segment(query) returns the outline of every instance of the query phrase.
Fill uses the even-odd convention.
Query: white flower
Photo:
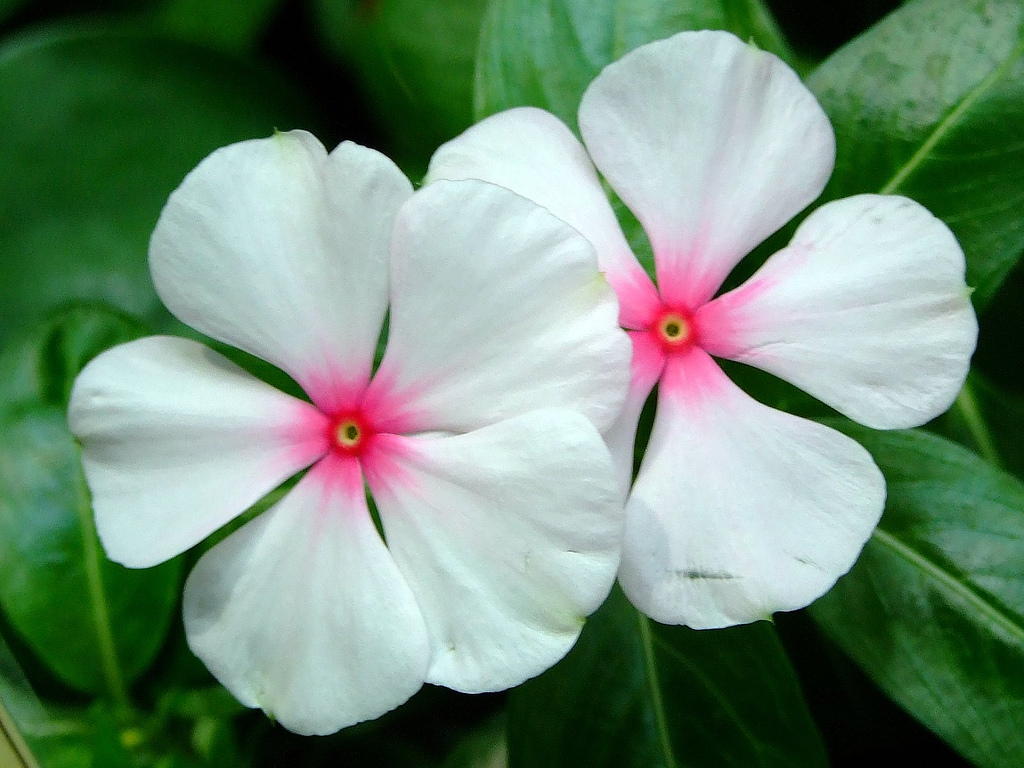
[[[203,333],[277,364],[304,389],[312,404],[279,392],[195,341],[155,336],[108,350],[89,364],[75,383],[68,419],[80,440],[100,537],[110,557],[130,567],[149,567],[189,549],[307,465],[312,467],[283,499],[207,552],[192,571],[183,594],[185,627],[191,648],[245,705],[262,707],[293,731],[319,735],[382,714],[407,699],[426,681],[469,692],[502,690],[542,671],[565,654],[614,581],[621,539],[623,497],[600,433],[620,411],[628,384],[629,343],[616,321],[618,306],[587,241],[548,211],[506,190],[480,182],[453,182],[417,192],[391,162],[374,151],[346,142],[329,154],[310,134],[294,132],[222,148],[203,161],[170,197],[152,238],[149,258],[157,291],[173,313]],[[372,371],[376,344],[390,306],[390,333],[380,369]],[[368,510],[364,481],[373,493],[387,539],[383,543]]]
[[[746,395],[727,378],[712,356],[745,362],[793,383],[854,420],[882,429],[919,426],[948,408],[964,381],[978,330],[964,281],[965,257],[948,228],[917,203],[898,196],[862,195],[824,204],[802,223],[789,246],[772,256],[746,284],[714,299],[732,267],[821,193],[834,165],[834,136],[826,115],[792,70],[778,59],[721,32],[695,32],[642,46],[604,69],[583,96],[578,119],[586,150],[560,121],[540,109],[516,109],[490,117],[440,149],[431,162],[429,179],[478,178],[502,185],[541,203],[590,238],[621,303],[620,320],[634,343],[632,386],[625,413],[605,435],[628,485],[638,416],[654,384],[658,383],[657,419],[629,500],[620,582],[633,603],[656,620],[706,628],[749,622],[809,604],[851,567],[883,510],[885,482],[866,451],[839,432],[764,406]],[[590,158],[644,227],[654,253],[658,288],[636,262],[604,194]]]

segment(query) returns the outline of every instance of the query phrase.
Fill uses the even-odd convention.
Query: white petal
[[[618,308],[614,294],[597,267],[592,247],[581,235],[543,208],[503,188],[477,181],[439,181],[419,191],[399,212],[393,242],[390,334],[386,353],[365,400],[366,409],[384,414],[379,430],[403,433],[426,430],[466,431],[541,407],[568,407],[586,414],[600,429],[610,424],[621,408],[628,384],[630,344],[617,323]]]
[[[604,437],[612,457],[624,496],[628,493],[633,477],[634,455],[637,429],[640,416],[647,399],[662,373],[665,362],[665,354],[654,341],[649,332],[630,332],[630,336],[633,346],[630,386],[624,407],[616,421],[605,431]]]
[[[875,428],[902,428],[921,425],[950,407],[966,377],[979,330],[964,279],[966,260],[948,227],[913,200],[893,196],[861,195],[823,205],[802,224],[790,245],[770,258],[749,282],[701,309],[697,321],[708,352],[754,365],[797,385],[853,419]]]
[[[244,705],[262,708],[288,729],[303,734],[325,734],[380,715],[401,704],[421,687],[430,657],[427,636],[416,602],[370,519],[357,462],[328,458],[316,466],[280,503],[240,529],[203,556],[186,582],[183,610],[187,637],[191,649]]]
[[[867,452],[853,440],[829,428],[764,406],[740,391],[705,353],[695,349],[690,355],[669,360],[659,388],[658,408],[651,440],[627,506],[627,521],[620,580],[627,595],[639,609],[660,622],[703,628],[715,628],[767,618],[775,611],[802,608],[827,591],[852,565],[880,517],[884,504],[884,479]]]
[[[412,192],[410,183],[391,161],[373,150],[345,142],[329,155],[311,134],[295,131],[266,139],[247,141],[217,150],[188,175],[166,204],[150,243],[150,264],[157,291],[168,308],[183,321],[212,337],[262,357],[290,373],[322,408],[330,410],[346,386],[360,391],[368,380],[387,302],[387,250],[395,213]]]
[[[634,328],[645,328],[659,305],[653,284],[631,251],[585,149],[563,122],[546,111],[530,107],[519,107],[488,117],[438,149],[432,158],[427,176],[427,181],[477,179],[502,186],[542,205],[582,234],[594,245],[599,262],[620,300],[622,325]]]
[[[608,454],[597,431],[583,417],[568,410],[541,410],[460,436],[406,438],[381,435],[380,455],[367,462],[367,479],[379,507],[389,545],[424,614],[434,651],[428,681],[466,692],[494,691],[510,687],[542,672],[561,658],[575,642],[586,617],[602,603],[614,581],[621,539],[623,498],[617,487]]]
[[[222,356],[191,340],[152,336],[112,348],[90,362],[75,381],[69,409],[69,425],[82,444],[84,470],[92,496],[99,536],[110,558],[130,567],[148,567],[177,555],[206,537],[326,451],[326,420],[313,406],[284,394],[253,377]]]
[[[578,118],[584,141],[597,166],[642,223],[654,248],[659,288],[667,303],[693,310],[712,296],[737,262],[820,194],[834,164],[834,135],[825,113],[794,72],[777,57],[745,44],[727,32],[683,32],[671,38],[641,46],[604,69],[584,93]]]

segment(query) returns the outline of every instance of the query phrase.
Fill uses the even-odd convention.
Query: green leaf
[[[245,51],[253,48],[259,36],[265,29],[282,0],[220,0],[213,2],[206,0],[167,0],[156,13],[157,25],[163,30],[180,38],[229,51]]]
[[[957,400],[957,405],[929,426],[944,435],[972,449],[994,466],[1005,469],[1015,474],[1019,479],[1024,478],[1024,446],[1020,438],[1024,430],[1024,401],[1017,395],[1001,388],[977,370],[973,368]]]
[[[603,67],[642,44],[688,29],[723,29],[752,40],[760,47],[790,59],[790,51],[761,0],[492,0],[481,32],[475,95],[475,109],[478,119],[513,106],[529,105],[546,108],[575,129],[577,109],[584,90]]]
[[[144,325],[134,318],[101,306],[80,305],[71,307],[48,318],[23,335],[0,355],[0,413],[15,411],[20,404],[47,404],[63,408],[67,405],[74,379],[87,362],[105,349],[146,335]]]
[[[389,153],[414,176],[422,175],[432,152],[442,143],[464,131],[472,122],[472,90],[477,42],[487,0],[318,0],[314,6],[320,19],[317,26],[338,53],[354,67],[379,119],[388,133]]]
[[[792,669],[771,625],[764,622],[722,630],[704,631],[658,625],[636,612],[617,587],[603,607],[590,618],[574,650],[550,671],[516,689],[511,695],[508,716],[510,767],[515,768],[580,765],[590,768],[672,768],[686,766],[824,766],[826,761],[820,737],[810,717]]]
[[[131,571],[107,560],[96,537],[88,493],[82,477],[78,449],[67,428],[64,410],[42,405],[0,422],[0,604],[11,624],[46,665],[69,686],[92,693],[104,693],[116,700],[125,701],[127,684],[146,669],[161,646],[176,602],[181,569],[177,560],[149,570]]]
[[[0,283],[6,287],[0,310],[0,344],[53,308],[73,300],[103,300],[134,314],[166,319],[151,283],[146,260],[148,239],[167,196],[203,157],[217,147],[242,139],[270,135],[275,128],[288,129],[305,115],[285,83],[268,71],[204,49],[140,33],[97,27],[78,27],[27,34],[0,47],[0,135],[5,136],[0,154]]]
[[[979,309],[988,301],[1024,250],[1024,188],[1020,181],[1024,174],[1024,5],[1018,0],[918,0],[904,6],[826,60],[808,81],[832,120],[837,134],[837,165],[825,196],[832,198],[866,192],[900,193],[922,202],[953,229],[968,256],[968,282],[977,289],[973,297]]]
[[[888,479],[888,500],[883,520],[851,572],[810,609],[813,617],[891,698],[977,765],[1015,767],[1024,764],[1024,542],[1024,485],[946,439],[918,431],[878,433],[842,422],[840,427],[867,447]]]
[[[150,570],[132,571],[107,561],[96,537],[88,493],[81,472],[79,450],[66,424],[67,398],[73,379],[90,358],[109,346],[141,335],[140,325],[117,314],[84,307],[74,309],[45,323],[0,356],[0,604],[9,622],[44,663],[69,686],[92,693],[104,693],[116,701],[125,701],[127,684],[147,668],[163,642],[176,603],[181,567],[177,560]]]
[[[504,768],[507,764],[507,748],[505,732],[505,718],[500,716],[487,722],[482,726],[471,731],[463,738],[441,764],[441,768]]]

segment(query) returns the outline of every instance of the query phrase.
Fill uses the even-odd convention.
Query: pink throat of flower
[[[329,419],[327,427],[327,438],[332,451],[337,455],[356,457],[360,455],[366,447],[369,439],[373,434],[372,426],[362,413],[358,411],[351,411],[338,414]]]
[[[672,353],[686,351],[698,344],[697,330],[692,313],[686,311],[666,308],[656,316],[649,330],[665,353]]]

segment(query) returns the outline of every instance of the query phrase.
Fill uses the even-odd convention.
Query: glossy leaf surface
[[[590,618],[579,641],[569,655],[551,670],[514,691],[510,700],[508,733],[511,768],[540,768],[544,766],[587,766],[591,768],[673,768],[685,766],[826,766],[823,748],[790,665],[771,625],[763,622],[721,630],[703,631],[660,625],[639,614],[616,587],[606,604]]]
[[[95,534],[88,492],[82,475],[78,448],[66,425],[67,394],[77,370],[104,348],[140,335],[138,324],[99,309],[81,308],[56,318],[9,348],[0,360],[3,399],[0,405],[0,605],[7,620],[49,669],[71,687],[124,701],[128,684],[146,669],[163,642],[177,599],[181,569],[178,560],[145,571],[131,571],[107,560]]]
[[[788,58],[791,53],[761,0],[496,0],[490,4],[481,34],[474,105],[478,119],[513,106],[530,105],[548,109],[576,130],[576,112],[584,90],[603,67],[640,45],[688,29],[725,29],[754,42],[762,48]]]
[[[821,626],[892,698],[976,764],[986,766],[1020,766],[1024,760],[1024,544],[1024,484],[945,439],[919,431],[877,433],[861,428],[843,427],[869,449],[886,476],[889,495],[884,518],[852,571],[810,609]]]
[[[1020,181],[1024,174],[1024,5],[1017,0],[916,0],[901,8],[827,59],[807,81],[830,117],[837,133],[837,165],[825,197],[840,197],[863,192],[899,193],[921,202],[952,228],[968,256],[968,283],[977,289],[973,299],[979,308],[986,303],[1024,251],[1024,186]]]

